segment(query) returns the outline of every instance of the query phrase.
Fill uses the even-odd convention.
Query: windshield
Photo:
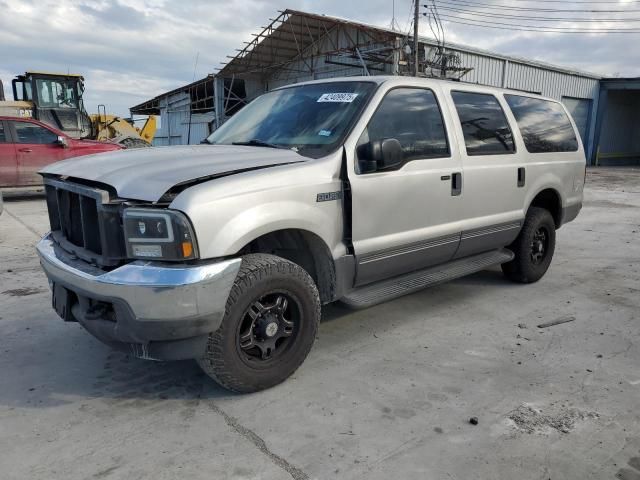
[[[316,158],[328,154],[339,146],[376,86],[371,82],[332,82],[297,86],[274,91],[258,97],[207,138],[208,143],[264,146],[293,149],[303,155]]]
[[[36,79],[36,86],[40,107],[55,108],[69,108],[78,109],[78,93],[75,88],[75,81],[46,79]]]

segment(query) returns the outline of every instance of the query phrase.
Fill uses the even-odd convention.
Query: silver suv
[[[556,229],[575,218],[581,208],[585,170],[584,151],[573,121],[559,102],[529,94],[437,80],[400,77],[357,77],[303,83],[275,90],[254,100],[204,141],[205,145],[127,150],[60,162],[43,169],[51,231],[37,246],[43,267],[52,284],[54,309],[65,320],[79,322],[101,341],[142,358],[165,360],[195,358],[207,374],[229,389],[246,393],[270,387],[289,377],[307,356],[316,336],[322,304],[338,301],[362,308],[499,264],[509,280],[524,283],[537,282],[548,270],[554,251]]]

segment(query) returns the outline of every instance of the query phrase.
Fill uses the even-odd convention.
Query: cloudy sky
[[[192,81],[196,56],[195,77],[199,78],[216,71],[220,64],[272,18],[279,9],[290,8],[337,16],[383,26],[390,26],[393,0],[105,0],[0,0],[0,75],[8,95],[12,76],[28,70],[60,71],[84,74],[86,81],[85,104],[91,113],[99,103],[106,103],[108,111],[123,115],[128,115],[128,108],[161,93]],[[533,58],[543,61],[608,75],[640,76],[640,34],[560,34],[489,29],[451,23],[444,20],[448,40],[503,53]],[[510,5],[523,8],[547,5],[551,8],[579,8],[622,9],[629,13],[594,14],[603,18],[640,19],[640,0],[607,0],[595,5],[584,0],[565,4],[548,0],[544,3],[521,0],[464,0],[474,4]],[[395,0],[396,19],[401,27],[407,29],[411,0]],[[566,22],[558,25],[565,27],[629,28],[640,23],[622,24],[618,23],[596,24]],[[496,14],[529,14],[520,10],[507,10],[494,6],[489,12]],[[583,12],[548,15],[592,18]],[[420,34],[429,35],[429,27],[423,22]]]

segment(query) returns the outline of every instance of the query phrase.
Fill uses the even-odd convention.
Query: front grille
[[[65,250],[83,259],[101,266],[115,266],[126,258],[121,221],[121,217],[118,205],[109,204],[109,195],[107,191],[79,184],[50,179],[45,179],[46,198],[52,235],[54,240]]]

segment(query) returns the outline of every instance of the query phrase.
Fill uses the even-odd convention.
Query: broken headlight
[[[198,257],[197,247],[194,233],[189,221],[183,213],[174,210],[162,209],[149,209],[129,208],[124,211],[123,217],[124,231],[128,258],[170,261],[192,260]]]

